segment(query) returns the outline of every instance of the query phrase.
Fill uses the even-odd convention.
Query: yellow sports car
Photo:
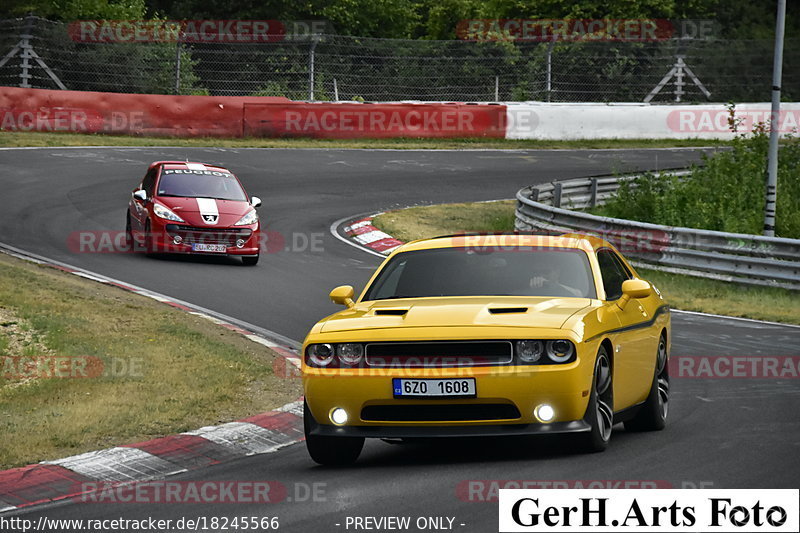
[[[576,234],[556,236],[510,235],[457,235],[412,242],[395,250],[377,270],[357,301],[352,286],[336,287],[329,296],[347,308],[316,323],[304,341],[302,369],[305,400],[304,422],[307,448],[312,459],[321,464],[348,464],[358,459],[366,437],[389,438],[484,436],[575,433],[589,452],[606,449],[614,423],[623,422],[628,430],[661,430],[666,424],[669,396],[668,356],[670,343],[670,309],[658,290],[640,277],[612,245],[602,239]]]

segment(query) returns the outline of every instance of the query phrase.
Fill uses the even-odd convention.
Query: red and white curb
[[[198,430],[139,443],[90,452],[53,461],[48,461],[0,472],[0,512],[72,498],[90,492],[102,482],[125,483],[151,481],[252,455],[269,453],[302,440],[304,436],[302,425],[302,400],[276,410],[218,426],[205,427]]]
[[[122,483],[151,481],[252,455],[270,453],[304,439],[302,414],[303,398],[278,409],[221,425],[204,427],[194,431],[159,438],[144,442],[95,451],[61,459],[0,471],[0,513],[77,496],[98,482]],[[50,267],[101,283],[115,286],[156,300],[213,322],[271,349],[282,356],[287,365],[299,368],[300,364],[296,343],[275,333],[252,326],[248,328],[234,319],[151,291],[43,257],[0,243],[0,252],[31,262]]]
[[[393,251],[404,243],[397,239],[381,231],[372,224],[372,219],[383,213],[377,213],[367,217],[358,219],[350,223],[343,228],[343,232],[359,245],[384,255],[388,255]]]

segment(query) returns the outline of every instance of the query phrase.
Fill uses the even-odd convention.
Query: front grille
[[[513,361],[513,353],[511,341],[438,341],[434,342],[400,342],[370,343],[365,346],[365,359],[368,366],[384,368],[420,368],[443,367],[484,366],[508,364]]]
[[[180,236],[185,244],[201,243],[206,244],[220,244],[234,247],[238,238],[246,241],[252,234],[252,230],[247,228],[208,228],[174,225],[176,224],[170,224],[166,226],[166,231],[171,237]]]
[[[365,421],[435,421],[439,422],[477,420],[485,421],[498,420],[515,420],[521,417],[520,413],[516,406],[511,404],[431,404],[427,405],[374,405],[364,407],[361,412],[361,419]]]

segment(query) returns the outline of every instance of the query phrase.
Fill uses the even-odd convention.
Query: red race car
[[[261,237],[259,220],[255,208],[261,205],[261,200],[254,196],[249,198],[236,176],[225,168],[199,163],[172,161],[156,161],[151,164],[140,185],[133,191],[127,212],[126,229],[128,241],[135,246],[143,246],[146,253],[185,253],[240,256],[244,265],[254,265],[258,263]]]

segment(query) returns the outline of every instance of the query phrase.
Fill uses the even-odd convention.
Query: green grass
[[[513,230],[515,200],[503,200],[494,202],[447,204],[414,207],[385,213],[373,219],[373,225],[405,243],[413,240],[457,233],[463,231],[500,232]]]
[[[794,324],[800,324],[800,293],[777,288],[757,287],[662,272],[639,267],[638,273],[659,288],[671,305],[679,309]]]
[[[116,370],[105,375],[82,378],[25,378],[13,374],[0,376],[0,469],[148,439],[240,418],[272,409],[296,399],[301,393],[298,382],[273,375],[273,362],[278,355],[263,347],[213,323],[140,296],[0,254],[0,317],[0,350],[4,364],[12,355],[88,357],[90,362],[103,361],[102,368]]]
[[[650,139],[632,140],[611,139],[568,141],[485,139],[466,138],[462,139],[425,139],[415,138],[342,140],[305,138],[289,139],[247,138],[200,138],[146,137],[94,134],[22,132],[0,131],[0,147],[54,146],[164,146],[187,147],[256,148],[324,148],[347,149],[359,148],[374,149],[590,149],[613,148],[654,148],[722,146],[724,142],[695,139],[683,140],[654,140]]]
[[[680,309],[795,324],[800,324],[800,294],[796,291],[773,288],[757,287],[661,272],[647,269],[639,269],[639,274],[656,285],[673,307]],[[373,220],[373,225],[404,242],[465,231],[484,232],[509,231],[513,230],[515,200],[499,202],[437,205],[416,207],[384,213]]]
[[[762,128],[752,134],[738,136],[731,142],[731,150],[719,151],[705,157],[704,165],[692,168],[691,176],[681,178],[660,174],[648,173],[629,182],[622,183],[616,195],[592,212],[611,217],[648,222],[663,225],[707,229],[734,233],[761,234],[764,226],[764,199],[769,136]],[[775,232],[778,237],[800,238],[800,180],[797,173],[800,168],[800,142],[793,137],[783,143],[779,153],[777,211]]]

